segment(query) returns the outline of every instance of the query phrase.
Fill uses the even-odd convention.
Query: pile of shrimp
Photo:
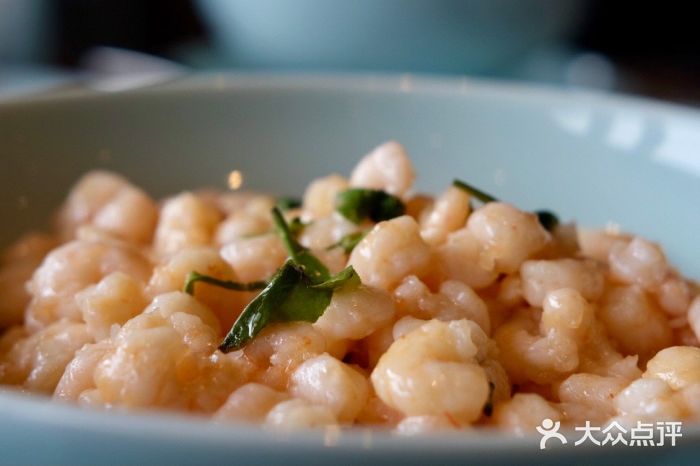
[[[490,426],[520,434],[530,433],[546,418],[565,424],[678,420],[700,418],[700,288],[671,268],[659,246],[640,237],[607,231],[579,230],[571,223],[546,231],[535,215],[504,202],[475,203],[467,192],[451,185],[436,198],[411,191],[416,173],[403,146],[388,141],[361,159],[348,178],[335,174],[314,180],[306,189],[301,207],[285,213],[305,221],[298,239],[334,273],[351,264],[361,279],[360,287],[338,290],[318,321],[271,324],[242,349],[224,354],[216,348],[255,292],[233,291],[202,283],[192,296],[181,291],[187,274],[194,270],[225,280],[245,282],[267,280],[286,260],[287,252],[272,225],[270,211],[276,202],[275,196],[235,191],[185,192],[158,202],[119,175],[101,171],[88,173],[73,187],[57,216],[53,232],[25,234],[3,254],[0,277],[0,382],[62,401],[103,410],[173,410],[211,417],[215,422],[250,422],[283,429],[370,425],[407,435]],[[335,211],[336,195],[351,187],[379,189],[403,200],[407,214],[377,223],[354,224]],[[360,229],[368,232],[350,253],[329,246]]]

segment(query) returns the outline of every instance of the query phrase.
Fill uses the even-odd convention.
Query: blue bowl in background
[[[220,56],[224,57],[219,64],[228,64],[239,68],[347,70],[351,69],[454,73],[493,73],[510,66],[534,50],[557,45],[574,33],[584,11],[585,3],[579,0],[269,0],[198,0],[198,7],[213,33],[214,42]]]

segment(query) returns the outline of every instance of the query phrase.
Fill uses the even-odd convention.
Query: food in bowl
[[[283,429],[310,428],[330,425],[379,427],[407,435],[479,427],[495,427],[520,434],[534,432],[545,418],[570,426],[615,421],[621,424],[700,418],[700,287],[670,267],[659,245],[639,237],[609,230],[581,230],[546,211],[526,212],[455,179],[436,197],[411,192],[415,171],[403,146],[389,141],[364,156],[348,178],[334,174],[310,182],[301,201],[252,192],[203,190],[178,194],[159,203],[118,175],[100,171],[88,173],[74,186],[58,214],[52,233],[27,233],[5,252],[0,273],[0,382],[58,400],[105,410],[174,410],[210,417],[221,422],[252,422]],[[239,187],[242,174],[231,172],[231,187]]]

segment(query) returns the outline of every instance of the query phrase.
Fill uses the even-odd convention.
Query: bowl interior
[[[33,100],[0,105],[0,215],[7,220],[0,229],[0,242],[6,243],[25,230],[46,225],[52,210],[62,201],[70,185],[86,170],[101,168],[119,171],[156,196],[204,186],[224,187],[230,169],[243,170],[246,188],[298,195],[312,178],[332,172],[348,173],[359,157],[377,144],[394,138],[407,146],[418,171],[417,190],[438,192],[457,176],[525,209],[548,208],[584,226],[603,226],[611,222],[662,243],[673,263],[695,278],[700,278],[700,248],[695,247],[700,224],[697,208],[700,197],[700,156],[694,149],[700,141],[700,115],[694,111],[656,103],[598,95],[475,82],[467,80],[440,80],[405,77],[326,77],[200,76],[152,89],[123,94],[83,94],[79,96]]]
[[[419,172],[417,190],[440,191],[457,176],[525,209],[548,208],[584,225],[601,226],[611,221],[663,243],[672,261],[693,277],[700,278],[700,250],[697,246],[700,158],[694,149],[700,145],[700,116],[694,111],[655,103],[590,94],[515,87],[469,81],[382,77],[312,77],[212,76],[195,77],[156,88],[120,95],[85,93],[0,104],[0,216],[0,241],[5,244],[27,229],[45,227],[51,212],[61,203],[70,185],[86,170],[103,168],[121,172],[156,196],[204,186],[224,187],[230,169],[243,170],[246,188],[298,195],[310,179],[332,172],[347,173],[363,153],[389,138],[405,143]],[[571,462],[582,449],[542,457],[536,447],[536,439],[520,440],[489,435],[397,441],[387,436],[366,437],[358,431],[337,445],[323,435],[275,438],[253,428],[223,428],[206,422],[154,417],[108,415],[0,393],[0,449],[6,453],[0,462],[62,463],[69,459],[75,464],[166,462],[172,463],[311,464],[334,461],[343,464],[402,460],[402,464],[463,463],[469,456],[507,465],[514,458]],[[697,427],[689,426],[683,438],[691,446],[700,436]],[[688,460],[687,450],[673,450],[677,458]]]

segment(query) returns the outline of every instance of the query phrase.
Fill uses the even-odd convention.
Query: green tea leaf
[[[262,289],[267,286],[267,282],[261,281],[246,283],[234,282],[236,281],[221,280],[211,276],[201,274],[195,271],[191,271],[187,276],[184,284],[183,291],[193,296],[194,294],[195,283],[202,282],[212,284],[227,289],[239,291],[252,291]]]
[[[485,203],[493,202],[497,202],[496,198],[472,186],[461,180],[456,179],[452,181],[454,186],[461,189]]]
[[[557,216],[553,213],[549,211],[545,210],[535,211],[539,221],[544,228],[549,231],[553,231],[559,224],[559,220]]]
[[[398,198],[381,190],[366,189],[360,188],[352,188],[338,194],[336,205],[336,210],[349,220],[357,224],[368,218],[374,222],[388,220],[405,214],[405,207],[402,201]]]
[[[275,207],[272,212],[274,224],[290,256],[268,282],[241,283],[216,279],[193,271],[189,274],[184,287],[186,292],[193,294],[195,284],[200,281],[230,289],[246,291],[263,288],[261,292],[250,302],[239,316],[219,347],[224,352],[230,352],[241,348],[270,323],[297,321],[315,322],[323,313],[330,303],[334,291],[340,288],[354,287],[360,284],[359,277],[351,266],[334,275],[306,248],[299,244],[279,208]]]
[[[344,236],[337,242],[327,247],[326,249],[329,250],[339,247],[343,249],[346,254],[350,254],[357,244],[366,236],[368,232],[364,231],[359,231]]]
[[[304,269],[304,271],[312,281],[314,283],[320,283],[330,278],[330,273],[326,267],[306,248],[299,244],[289,226],[286,222],[280,210],[275,207],[272,211],[273,221],[278,232],[288,252],[294,263]]]
[[[498,199],[460,180],[456,179],[453,182],[453,186],[457,187],[467,192],[467,193],[485,203],[494,202],[498,202]],[[550,211],[544,210],[535,212],[541,225],[548,231],[553,231],[559,224],[559,220],[557,216]]]
[[[311,288],[318,290],[334,290],[345,287],[349,288],[359,286],[361,280],[352,266],[348,266],[343,270],[330,278],[324,282],[312,285]]]
[[[302,206],[302,201],[298,199],[289,197],[283,197],[278,199],[276,206],[280,211],[285,212],[289,210],[297,209]]]
[[[489,388],[489,392],[487,400],[483,408],[483,414],[488,417],[492,416],[493,410],[493,396],[495,389],[495,384],[490,381],[488,382]]]
[[[303,230],[308,224],[304,223],[299,217],[295,217],[289,222],[288,227],[292,235],[297,239]]]
[[[243,311],[225,338],[219,348],[222,352],[230,352],[241,348],[259,333],[263,328],[271,323],[297,321],[315,322],[323,313],[330,303],[334,290],[344,287],[359,286],[359,278],[352,267],[348,267],[340,273],[323,282],[314,284],[305,272],[290,257],[278,271],[267,286]]]

